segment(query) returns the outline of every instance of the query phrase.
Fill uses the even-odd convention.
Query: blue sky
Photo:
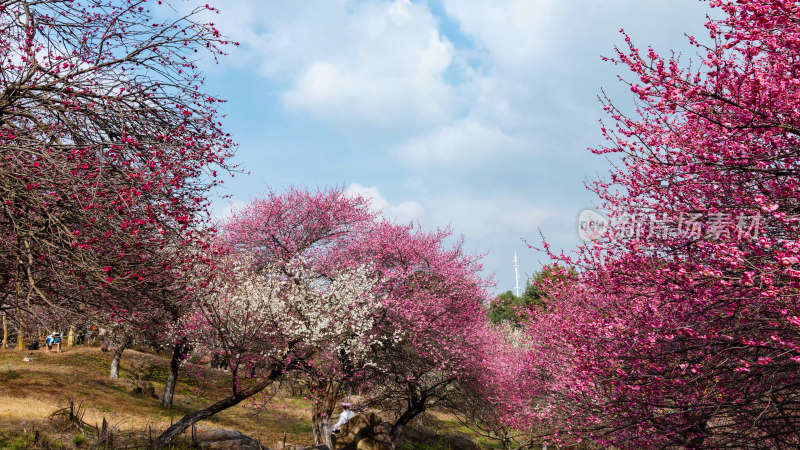
[[[375,205],[400,222],[417,221],[425,228],[450,225],[471,251],[483,253],[486,274],[494,273],[498,292],[514,288],[513,255],[517,251],[523,280],[548,261],[521,241],[540,242],[539,229],[555,249],[570,250],[579,244],[575,222],[579,210],[595,203],[594,195],[584,189],[584,181],[606,174],[607,162],[586,149],[602,144],[598,121],[604,115],[597,98],[602,86],[618,104],[632,106],[629,94],[617,78],[622,68],[601,61],[600,55],[612,55],[614,45],[624,44],[618,29],[629,31],[639,48],[675,49],[693,57],[683,33],[706,37],[703,26],[709,5],[696,0],[302,0],[226,0],[217,4],[222,13],[211,18],[225,35],[242,44],[218,65],[206,65],[206,90],[225,99],[226,127],[240,145],[236,160],[249,173],[226,180],[223,193],[232,197],[215,201],[214,215],[224,216],[232,204],[245,202],[270,188],[279,191],[291,185],[312,187],[341,186],[373,198]]]

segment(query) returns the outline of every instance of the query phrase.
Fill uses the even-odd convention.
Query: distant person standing
[[[90,330],[88,332],[87,330],[88,336],[87,340],[89,344],[90,345],[95,346],[96,340],[99,334],[99,330],[96,326],[92,325]]]
[[[76,335],[76,339],[75,344],[77,346],[83,345],[87,343],[89,333],[82,328],[81,328]]]
[[[59,354],[61,351],[61,337],[60,333],[53,332],[46,337],[45,342],[49,352],[55,345],[56,350]]]

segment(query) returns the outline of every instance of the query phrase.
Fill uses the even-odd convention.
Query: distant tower
[[[514,258],[515,280],[515,294],[518,298],[520,295],[520,280],[518,268],[517,255],[515,251]]]

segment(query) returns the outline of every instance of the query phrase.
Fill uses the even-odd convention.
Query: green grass
[[[310,434],[314,431],[310,420],[308,421],[299,421],[288,423],[289,425],[285,427],[285,431],[289,434]]]
[[[73,437],[72,442],[76,447],[78,447],[88,442],[86,438],[82,433],[78,433]]]
[[[21,378],[21,374],[18,371],[14,370],[8,370],[0,372],[0,382],[6,383],[12,380],[16,379]]]
[[[78,365],[100,371],[108,371],[108,361],[104,358],[96,354],[86,353],[71,353],[67,361],[64,361],[71,365]]]
[[[490,450],[501,449],[503,448],[502,443],[496,440],[494,440],[484,437],[480,437],[478,440],[479,445],[484,449]]]
[[[58,450],[68,448],[65,444],[57,440],[51,440],[37,432],[29,433],[14,431],[0,431],[0,448],[7,450],[37,449],[50,450]]]
[[[33,442],[33,435],[30,435],[11,431],[0,433],[0,448],[12,450],[25,449]]]

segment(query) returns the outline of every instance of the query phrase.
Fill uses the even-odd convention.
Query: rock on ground
[[[198,447],[202,449],[229,450],[261,450],[267,448],[261,446],[258,441],[236,430],[199,427],[196,430],[194,439]]]

